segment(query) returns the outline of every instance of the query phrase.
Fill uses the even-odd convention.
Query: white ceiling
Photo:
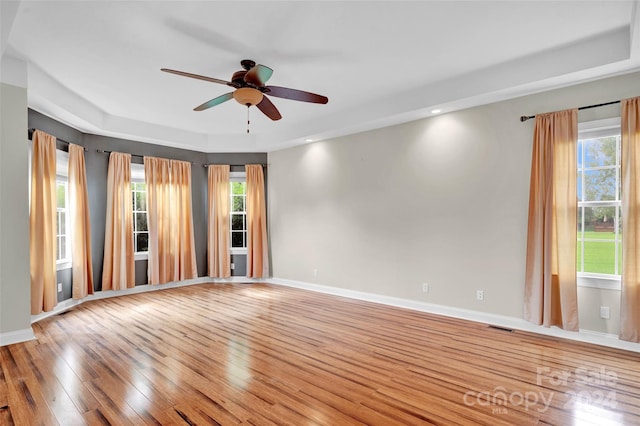
[[[342,1],[249,2],[245,1],[26,1],[2,3],[2,56],[27,62],[29,106],[84,131],[210,152],[269,151],[301,143],[310,138],[316,140],[426,117],[434,108],[449,111],[640,69],[640,22],[637,1]],[[159,68],[166,67],[228,80],[245,57],[275,69],[269,84],[315,92],[330,98],[326,106],[271,97],[284,118],[273,122],[251,107],[251,134],[246,134],[247,109],[233,100],[203,112],[194,112],[193,107],[231,90],[226,86],[164,73]]]

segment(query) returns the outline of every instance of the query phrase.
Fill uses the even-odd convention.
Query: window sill
[[[602,289],[611,290],[621,291],[621,276],[598,274],[588,274],[579,274],[577,277],[577,286],[582,287]]]
[[[143,260],[148,260],[148,252],[136,252],[134,255],[134,261]]]
[[[246,248],[231,248],[230,250],[230,254],[233,255],[247,255],[248,252]]]
[[[69,260],[65,260],[59,261],[56,262],[56,271],[58,271],[72,268],[72,262],[69,258]]]

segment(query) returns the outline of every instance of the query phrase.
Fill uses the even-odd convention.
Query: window
[[[230,233],[231,249],[231,253],[246,252],[247,244],[246,198],[246,177],[245,173],[231,173],[230,184],[230,202],[231,210],[230,214],[231,228]]]
[[[135,253],[144,253],[148,252],[148,243],[149,235],[147,223],[146,185],[144,182],[132,182],[133,209],[134,249]]]
[[[581,130],[577,146],[578,173],[577,178],[578,212],[577,271],[580,275],[593,277],[612,278],[621,274],[622,229],[620,216],[621,198],[620,171],[620,151],[621,141],[619,119],[616,124],[595,128]]]
[[[57,201],[56,220],[56,262],[58,265],[70,262],[71,260],[70,237],[69,233],[70,229],[69,225],[68,208],[69,204],[68,187],[67,181],[59,179],[56,182],[56,197]]]
[[[134,251],[136,254],[136,260],[140,260],[145,259],[148,252],[148,245],[149,237],[147,217],[147,197],[144,169],[144,164],[132,163],[131,168],[132,196]]]

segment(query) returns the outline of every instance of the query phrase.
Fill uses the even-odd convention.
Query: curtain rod
[[[100,153],[105,153],[109,154],[113,152],[113,151],[99,149],[95,150]],[[230,167],[242,167],[246,166],[246,164],[229,164]],[[134,154],[129,154],[133,157],[137,157],[142,158],[146,157],[144,155]],[[203,167],[207,168],[211,165],[216,165],[214,164],[203,164]],[[261,166],[265,167],[268,165],[264,164],[260,164]],[[195,163],[191,161],[190,163],[195,165]]]
[[[104,153],[109,154],[113,152],[113,151],[98,149],[95,150],[99,153]],[[145,158],[144,157],[143,155],[133,154],[129,154],[133,157]]]
[[[99,149],[95,150],[100,153],[104,153],[109,154],[113,152],[113,151]],[[133,157],[143,158],[143,160],[145,156],[144,155],[134,154],[129,154]],[[195,163],[191,161],[187,161],[191,164],[193,164]],[[179,160],[182,161],[184,160]]]
[[[249,164],[257,164],[259,163],[248,163],[246,164],[229,164],[230,167],[244,167]],[[225,163],[219,163],[215,164],[214,163],[210,164],[204,164],[203,167],[208,168],[209,166],[220,165],[228,165]],[[267,164],[264,164],[260,163],[261,166],[263,167],[267,167]]]
[[[604,103],[585,106],[579,107],[578,110],[584,110],[594,108],[611,105],[616,104],[622,102],[619,100],[615,101],[613,101]],[[532,119],[536,117],[535,115],[531,116],[521,116],[520,119],[521,122],[524,122],[530,119]]]
[[[33,128],[29,128],[28,131],[28,139],[31,140],[32,140],[33,136],[33,133],[38,129]],[[59,142],[69,145],[73,143],[67,141],[56,137],[56,141]],[[89,150],[85,147],[83,147],[84,151],[86,152]],[[76,144],[75,145],[81,146],[83,145]]]

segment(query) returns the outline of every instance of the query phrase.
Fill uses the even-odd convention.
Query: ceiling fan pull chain
[[[250,110],[250,105],[247,105],[247,134],[251,133],[250,132],[250,115],[249,108]]]

